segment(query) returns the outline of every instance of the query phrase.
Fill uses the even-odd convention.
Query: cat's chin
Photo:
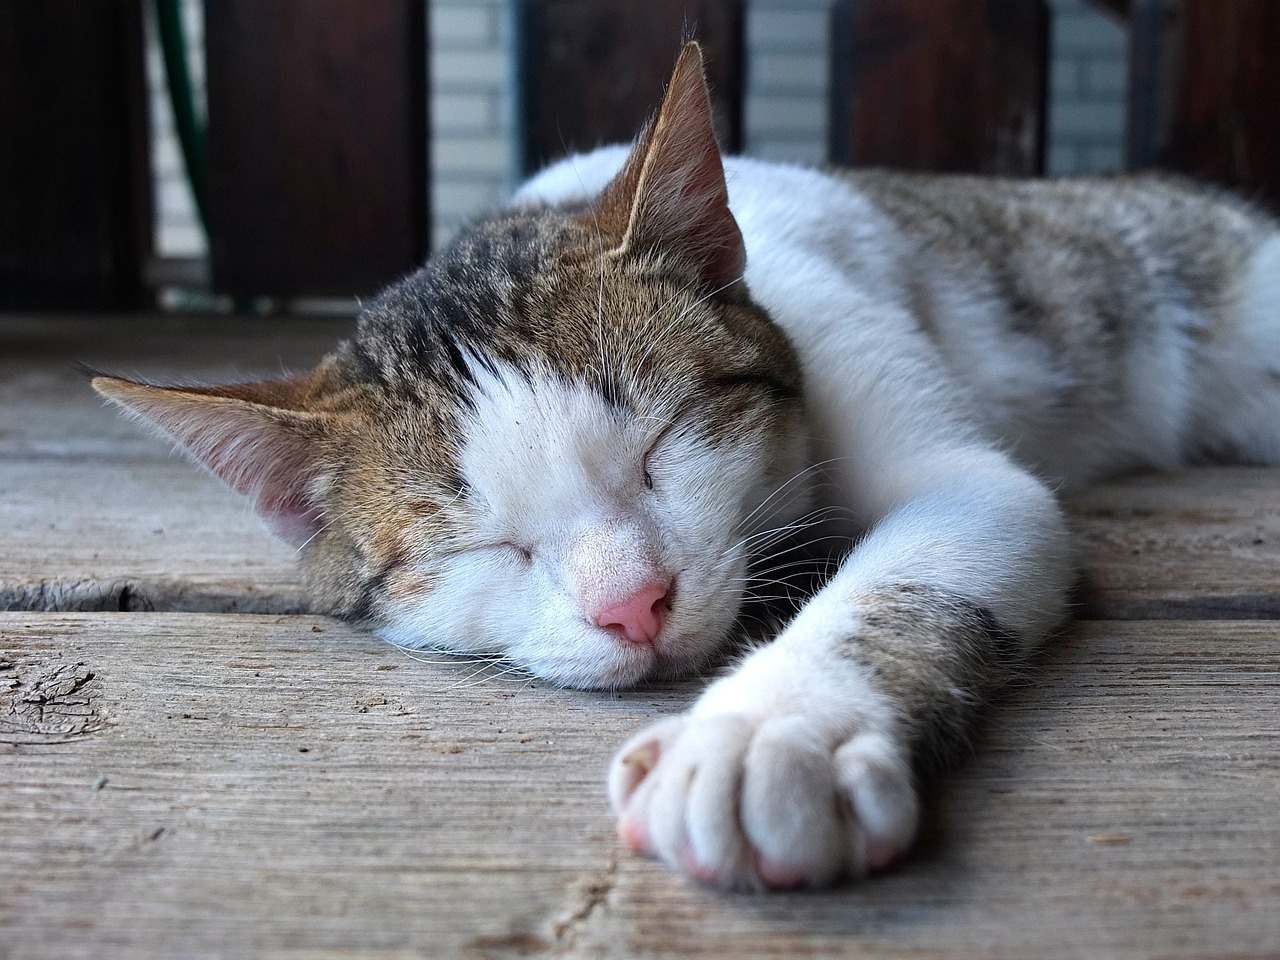
[[[542,660],[522,665],[526,670],[543,680],[565,688],[587,690],[616,690],[632,688],[651,682],[674,680],[694,674],[716,658],[722,646],[697,644],[692,646],[677,639],[665,643],[660,640],[655,646],[641,645],[623,645],[611,652],[607,662],[585,665],[581,660],[563,661]]]

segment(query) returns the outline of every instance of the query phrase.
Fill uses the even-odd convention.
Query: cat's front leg
[[[874,688],[865,666],[841,653],[844,637],[820,645],[786,634],[750,657],[737,672],[712,685],[689,713],[663,721],[638,734],[619,751],[611,769],[609,787],[622,839],[633,848],[659,856],[671,866],[701,880],[734,890],[826,885],[846,874],[858,875],[886,865],[908,846],[915,834],[918,807],[907,742],[907,727],[887,697]]]
[[[977,708],[1025,665],[1027,656],[1061,617],[1070,570],[1068,543],[1059,508],[1046,487],[993,451],[941,458],[952,467],[885,514],[832,579],[771,644],[753,653],[732,673],[711,686],[688,714],[656,725],[623,746],[610,773],[610,790],[623,840],[700,879],[731,888],[815,886],[884,866],[908,847],[915,833],[919,802],[914,774],[949,759],[964,740]]]

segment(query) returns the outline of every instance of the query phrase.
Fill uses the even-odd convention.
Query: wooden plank
[[[163,382],[226,382],[276,376],[287,370],[303,370],[313,365],[353,327],[350,318],[235,317],[194,315],[139,315],[95,316],[42,315],[38,317],[0,317],[0,457],[84,458],[170,460],[168,448],[99,400],[76,365],[84,365],[108,373]]]
[[[1079,613],[1087,617],[1127,619],[1172,618],[1280,618],[1280,469],[1222,467],[1197,469],[1174,475],[1153,474],[1116,481],[1076,495],[1070,502],[1072,522],[1078,534],[1085,577]]]
[[[1049,12],[1044,0],[839,0],[832,9],[829,160],[842,165],[884,166],[915,170],[1023,175],[1042,173],[1043,167]]]
[[[743,10],[741,0],[650,0],[642,5],[626,0],[531,0],[517,4],[521,109],[522,168],[527,174],[572,151],[589,149],[602,144],[630,142],[659,102],[684,36],[698,38],[703,48],[721,144],[728,152],[741,149],[741,103],[743,87]]]
[[[1132,4],[1132,0],[1088,0],[1095,7],[1119,19],[1124,19],[1129,15]]]
[[[0,308],[116,308],[139,305],[143,296],[142,267],[151,245],[150,184],[142,46],[142,24],[140,0],[2,0],[0,8],[0,184]]]
[[[269,376],[310,365],[350,326],[350,321],[175,317],[82,319],[51,317],[0,321],[0,595],[0,609],[150,609],[271,612],[299,611],[307,606],[291,549],[269,536],[232,493],[171,452],[171,448],[101,402],[72,363],[83,362],[105,370],[167,381],[214,381]]]
[[[1272,956],[1280,939],[1278,707],[1277,625],[1266,623],[1095,623],[1082,625],[1054,646],[1038,676],[993,710],[975,756],[931,791],[922,843],[902,866],[863,885],[816,894],[729,897],[693,885],[618,847],[600,783],[612,747],[642,722],[676,711],[695,690],[684,685],[610,695],[568,692],[511,682],[456,664],[421,664],[326,619],[137,614],[103,615],[2,615],[0,619],[0,864],[0,917],[6,958],[295,957],[787,957],[814,956],[1208,958]]]
[[[0,529],[5,543],[0,555],[0,610],[67,610],[80,611],[175,610],[221,612],[297,613],[308,606],[292,549],[270,536],[232,492],[194,467],[171,456],[168,462],[117,460],[95,455],[89,460],[44,457],[0,458]],[[165,456],[166,446],[155,440],[155,453]]]
[[[209,204],[213,279],[217,290],[239,295],[368,294],[417,265],[425,254],[427,237],[426,48],[424,5],[418,0],[369,0],[356,4],[333,0],[229,0],[205,5],[208,72]]]
[[[1280,211],[1280,117],[1275,109],[1276,91],[1280,89],[1280,60],[1274,54],[1280,46],[1280,4],[1250,0],[1136,0],[1132,7],[1128,160],[1131,168],[1161,167],[1221,183]]]

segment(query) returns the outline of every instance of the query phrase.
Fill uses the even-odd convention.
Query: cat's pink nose
[[[607,606],[594,613],[593,620],[598,627],[615,630],[626,642],[645,645],[652,645],[665,625],[668,608],[667,598],[670,587],[670,582],[654,582],[641,588],[627,598]]]

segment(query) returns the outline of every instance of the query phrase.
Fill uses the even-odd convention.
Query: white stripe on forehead
[[[568,382],[542,367],[533,367],[527,374],[501,362],[489,369],[475,361],[471,366],[476,383],[469,393],[473,409],[464,417],[459,465],[463,478],[497,516],[522,523],[557,522],[557,511],[612,510],[642,482],[646,442],[657,432],[632,415],[609,404],[599,392],[580,382]]]

